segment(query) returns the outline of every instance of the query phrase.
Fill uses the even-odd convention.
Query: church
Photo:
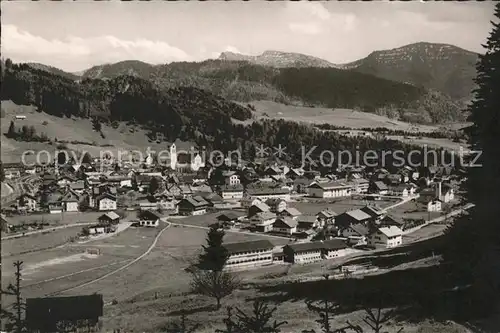
[[[170,168],[173,170],[188,172],[186,171],[192,171],[196,172],[197,171],[205,166],[205,162],[199,152],[195,152],[193,149],[189,152],[184,150],[178,152],[175,144],[172,144],[170,148]]]

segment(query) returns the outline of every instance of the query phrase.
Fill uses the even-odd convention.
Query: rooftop
[[[270,251],[274,249],[274,245],[268,240],[257,240],[253,241],[249,241],[245,242],[233,243],[223,244],[224,248],[231,254],[253,251],[264,250],[270,250]]]

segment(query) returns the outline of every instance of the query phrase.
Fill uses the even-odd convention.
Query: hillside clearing
[[[257,119],[268,118],[319,124],[328,123],[334,125],[357,129],[362,128],[369,128],[384,127],[396,130],[430,132],[437,130],[438,126],[412,124],[392,119],[374,114],[346,109],[335,109],[316,107],[303,107],[286,105],[268,101],[255,101],[250,103],[256,110],[254,113]]]
[[[71,150],[88,152],[93,156],[97,157],[102,152],[111,152],[114,156],[118,156],[118,151],[131,151],[138,150],[144,153],[149,146],[151,150],[159,151],[168,149],[170,143],[164,142],[160,143],[149,141],[146,131],[136,126],[119,123],[117,129],[102,123],[102,128],[105,138],[101,137],[99,133],[93,130],[91,120],[73,117],[69,118],[61,118],[42,112],[38,112],[34,106],[17,105],[11,101],[1,101],[1,108],[6,112],[1,124],[1,159],[5,162],[20,162],[23,152],[30,150],[37,152],[44,150],[49,152],[53,157],[59,143],[65,141],[64,146]],[[37,134],[46,133],[48,137],[53,140],[58,139],[53,144],[36,142],[23,142],[6,138],[3,134],[7,132],[10,125],[10,120],[14,119],[16,115],[26,115],[26,120],[13,120],[17,129],[23,126],[34,126]],[[175,141],[176,145],[182,148],[187,148],[191,144]]]

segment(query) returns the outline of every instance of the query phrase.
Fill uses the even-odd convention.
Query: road
[[[8,206],[14,202],[21,194],[26,193],[26,187],[31,188],[35,187],[33,183],[40,179],[35,175],[25,175],[19,178],[6,181],[13,189],[13,193],[6,196],[1,197],[0,203],[2,207],[4,206]]]

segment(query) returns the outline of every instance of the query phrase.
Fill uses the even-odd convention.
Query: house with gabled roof
[[[337,181],[332,181],[328,182],[313,182],[307,189],[308,195],[312,197],[321,198],[328,198],[345,197],[351,195],[352,185],[343,182]]]
[[[141,211],[139,214],[139,224],[140,226],[149,227],[155,227],[159,226],[161,218],[162,218],[161,214],[151,210],[144,210],[146,211]]]
[[[317,213],[318,220],[320,223],[320,227],[322,227],[327,224],[334,224],[335,220],[335,218],[338,214],[330,209],[328,208]]]
[[[384,182],[380,181],[375,181],[371,183],[369,189],[369,193],[381,195],[388,195],[389,191],[389,189],[387,185]]]
[[[96,197],[95,201],[96,207],[99,211],[109,211],[116,210],[117,208],[117,201],[116,196],[108,192],[105,192]]]
[[[256,231],[263,232],[268,232],[273,230],[273,223],[275,222],[276,218],[276,214],[273,213],[268,211],[263,211],[265,212],[260,212],[255,214],[249,218],[249,221]]]
[[[342,230],[341,234],[343,235],[341,236],[348,238],[348,242],[352,244],[358,245],[362,245],[367,244],[367,238],[369,235],[370,231],[369,227],[368,227],[363,224],[353,224]]]
[[[383,210],[379,207],[375,205],[367,205],[360,209],[372,217],[374,221],[378,221],[379,220],[384,216],[385,212],[384,210]]]
[[[114,211],[110,211],[101,215],[98,219],[99,223],[102,224],[118,224],[120,219],[120,216],[116,213]]]
[[[281,216],[276,219],[272,225],[272,228],[273,232],[282,233],[287,235],[291,235],[297,232],[297,227],[298,223],[297,220],[287,216]]]
[[[293,207],[288,207],[279,213],[280,216],[289,217],[293,219],[297,219],[298,217],[302,215],[302,213],[297,209]]]
[[[318,217],[313,215],[302,215],[297,218],[298,225],[297,223],[297,231],[300,232],[304,232],[318,227],[319,225]]]
[[[224,185],[220,187],[219,192],[220,196],[225,200],[233,200],[242,199],[243,197],[243,192],[244,190],[242,185],[241,184],[237,184],[235,185]]]
[[[369,240],[369,244],[373,246],[383,246],[389,248],[398,246],[402,244],[402,239],[403,231],[399,227],[395,226],[390,226],[386,227],[381,227],[377,228],[375,232],[370,235]]]
[[[250,219],[253,215],[264,212],[268,212],[270,211],[270,207],[266,204],[260,201],[257,202],[256,202],[251,206],[249,207],[248,212],[248,216]]]
[[[63,210],[67,212],[77,212],[78,210],[79,203],[80,199],[80,196],[75,192],[71,190],[67,190],[65,194],[61,197],[60,201],[62,202],[63,206]]]
[[[354,209],[356,210],[347,211],[335,217],[335,224],[340,227],[339,228],[343,229],[353,224],[365,224],[371,221],[373,221],[373,218],[369,215],[360,209]]]
[[[233,224],[237,222],[239,219],[240,217],[241,216],[232,211],[228,211],[228,212],[221,213],[221,214],[217,216],[217,221],[225,225],[229,224]]]
[[[360,194],[368,193],[369,186],[370,182],[366,179],[362,178],[355,178],[357,179],[352,179],[349,183],[351,184],[353,188],[353,192]]]
[[[208,208],[210,207],[210,203],[206,201],[203,197],[199,196],[191,197],[184,198],[178,202],[177,206],[179,214],[184,216],[189,215],[201,215],[206,213]]]
[[[275,213],[279,213],[286,209],[287,207],[287,203],[285,200],[277,198],[271,198],[265,201],[265,203],[269,206],[271,211]]]

